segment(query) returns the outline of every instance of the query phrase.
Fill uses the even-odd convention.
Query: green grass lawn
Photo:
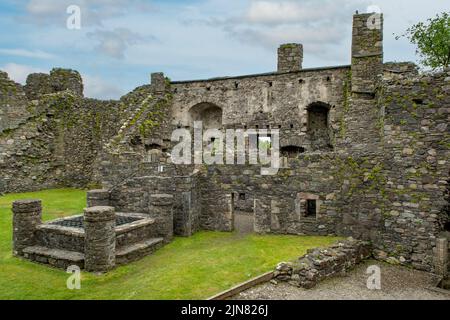
[[[235,233],[201,232],[189,238],[175,238],[172,243],[159,250],[154,254],[132,264],[120,267],[104,275],[95,275],[82,272],[81,290],[70,290],[66,288],[66,281],[69,275],[62,270],[54,269],[12,257],[12,221],[11,204],[14,200],[30,198],[42,199],[44,208],[43,219],[49,220],[64,216],[81,213],[86,201],[86,192],[80,190],[60,189],[39,192],[7,195],[0,198],[0,299],[204,299],[260,274],[272,270],[279,261],[292,260],[302,255],[310,248],[329,245],[339,239],[334,237],[302,237],[298,236],[254,235],[241,236]]]

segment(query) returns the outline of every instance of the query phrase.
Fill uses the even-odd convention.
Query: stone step
[[[163,238],[152,238],[147,240],[130,245],[117,249],[116,250],[116,265],[121,265],[129,263],[137,260],[154,252],[163,246]]]
[[[57,249],[50,248],[42,246],[29,246],[31,247],[26,247],[23,251],[25,258],[39,263],[48,264],[52,266],[57,268],[61,268],[65,270],[70,266],[75,265],[83,269],[84,267],[84,254],[79,252]]]

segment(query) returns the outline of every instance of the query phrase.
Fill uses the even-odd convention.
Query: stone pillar
[[[216,203],[217,213],[220,213],[220,216],[218,220],[219,224],[216,228],[217,231],[228,232],[232,232],[234,229],[234,203],[235,201],[233,192],[228,194],[225,194],[217,197]]]
[[[303,44],[298,44],[293,43],[291,44],[285,44],[281,45],[278,49],[278,72],[282,73],[285,72],[298,71],[302,69],[303,55]]]
[[[371,13],[369,14],[358,14],[354,15],[353,20],[352,51],[352,93],[375,94],[376,85],[378,76],[383,74],[383,14]]]
[[[440,276],[444,278],[447,276],[448,272],[448,239],[444,238],[440,238],[442,239],[437,239],[435,253],[435,273]]]
[[[167,194],[152,194],[150,197],[150,209],[151,217],[155,219],[156,223],[157,229],[154,235],[155,236],[164,238],[164,241],[167,243],[172,240],[174,231],[173,230],[174,219],[173,210],[174,199],[173,195]]]
[[[108,190],[103,189],[100,189],[96,190],[92,190],[87,192],[87,207],[104,206],[109,206],[110,204],[110,194]]]
[[[152,73],[151,76],[151,84],[152,92],[157,93],[162,93],[165,91],[166,87],[166,82],[165,78],[164,73]]]
[[[85,269],[90,272],[106,272],[115,267],[115,252],[116,236],[115,232],[116,218],[114,207],[100,206],[85,209],[84,214],[85,236]]]
[[[192,191],[186,191],[181,193],[181,205],[174,215],[174,234],[182,236],[188,237],[192,236],[193,232],[192,228],[193,226],[193,196]]]
[[[41,200],[20,200],[14,202],[12,207],[13,215],[13,254],[17,256],[22,256],[24,248],[35,245],[35,235],[36,227],[42,223],[42,209]]]

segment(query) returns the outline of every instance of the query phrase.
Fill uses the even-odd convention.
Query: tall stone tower
[[[384,117],[382,109],[377,102],[377,84],[379,79],[383,72],[383,14],[372,13],[370,14],[355,14],[353,18],[351,81],[351,91],[349,95],[350,101],[349,115],[347,137],[348,148],[350,148],[354,151],[368,152],[378,147],[381,140],[381,135],[380,120]]]

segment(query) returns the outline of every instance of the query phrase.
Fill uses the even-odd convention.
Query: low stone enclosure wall
[[[13,203],[13,254],[39,263],[48,264],[54,267],[66,269],[71,265],[75,265],[90,272],[106,272],[118,265],[122,265],[139,259],[154,252],[165,244],[171,241],[173,234],[169,232],[162,234],[161,230],[167,230],[161,221],[139,213],[125,213],[115,212],[114,207],[104,206],[96,206],[84,209],[84,214],[50,221],[45,223],[42,222],[42,206],[40,200],[21,200]]]
[[[275,281],[280,281],[287,282],[292,285],[308,289],[312,288],[318,284],[322,280],[336,276],[343,275],[358,264],[367,259],[378,256],[373,256],[373,248],[371,243],[366,241],[356,240],[352,238],[348,238],[347,240],[341,241],[327,248],[323,249],[318,248],[308,250],[306,254],[294,262],[282,262],[278,264],[274,272],[274,277]],[[437,241],[437,248],[435,254],[435,273],[440,277],[445,279],[448,275],[448,240],[444,238]],[[383,261],[392,262],[388,258]]]
[[[372,247],[370,242],[355,240],[351,238],[345,241],[342,241],[325,249],[321,249],[317,248],[308,250],[306,255],[293,262],[283,262],[278,265],[274,273],[274,279],[281,281],[286,281],[294,285],[308,289],[314,287],[318,282],[331,277],[344,274],[353,267],[372,256]]]

